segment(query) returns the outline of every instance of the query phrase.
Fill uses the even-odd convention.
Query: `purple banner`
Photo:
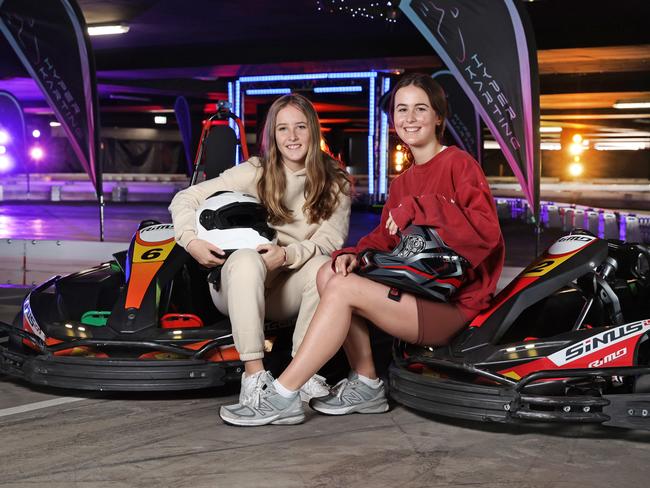
[[[402,0],[400,8],[432,46],[465,92],[499,144],[536,216],[539,208],[539,92],[536,51],[530,25],[524,9],[516,0]]]
[[[192,122],[189,104],[186,98],[182,96],[176,98],[174,106],[174,110],[181,134],[186,160],[186,174],[190,177],[194,169],[192,153],[193,152],[192,141]]]

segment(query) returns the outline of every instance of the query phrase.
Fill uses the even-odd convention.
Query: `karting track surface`
[[[25,488],[34,486],[96,488],[191,486],[195,488],[231,486],[246,487],[455,487],[460,486],[483,487],[631,487],[646,486],[650,451],[650,432],[635,432],[589,425],[534,424],[518,426],[483,424],[423,415],[394,404],[388,414],[327,417],[308,412],[307,422],[296,427],[271,426],[252,429],[224,426],[216,413],[221,405],[236,401],[237,387],[193,392],[106,394],[37,388],[0,376],[0,487]],[[97,207],[75,204],[26,205],[0,206],[0,238],[97,240]],[[116,205],[107,207],[106,239],[126,242],[141,218],[169,219],[164,205]],[[509,266],[522,266],[532,257],[534,242],[530,229],[516,223],[504,223]],[[18,310],[24,288],[0,288],[0,320],[10,321]],[[354,211],[351,240],[355,240],[377,223],[378,215],[370,212]],[[544,242],[552,240],[551,234],[543,235]]]

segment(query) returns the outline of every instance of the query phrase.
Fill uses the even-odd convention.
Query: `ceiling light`
[[[561,133],[563,129],[561,128],[563,127],[555,126],[543,126],[541,127],[540,128],[540,132],[543,133]]]
[[[630,100],[628,101],[618,101],[612,106],[617,109],[645,109],[650,108],[650,101],[641,101],[643,100],[635,101]]]
[[[599,151],[616,150],[641,150],[650,149],[650,142],[643,142],[621,141],[613,141],[609,142],[605,142],[597,143],[594,146],[595,149]]]
[[[59,127],[62,125],[57,121],[51,121],[50,123],[49,121],[49,126],[52,127]]]
[[[88,26],[88,34],[91,36],[96,36],[109,35],[122,34],[127,33],[130,29],[130,27],[124,24],[115,24],[117,25]]]
[[[545,141],[540,143],[540,150],[549,150],[554,151],[561,150],[561,144],[558,142],[547,142]],[[501,149],[499,145],[496,141],[486,140],[483,145],[484,149]]]

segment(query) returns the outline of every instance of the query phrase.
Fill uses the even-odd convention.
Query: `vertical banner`
[[[0,131],[3,135],[0,139],[0,157],[4,160],[0,166],[0,172],[15,169],[22,170],[28,174],[26,143],[27,145],[25,121],[22,107],[17,99],[10,93],[0,89]]]
[[[483,140],[481,132],[480,118],[474,106],[462,89],[450,71],[446,70],[442,70],[431,75],[442,87],[447,95],[449,110],[446,127],[461,149],[469,153],[481,165]]]
[[[540,167],[539,140],[539,87],[536,51],[532,29],[523,6],[516,0],[402,0],[400,8],[432,46],[454,76],[475,107],[497,141],[517,178],[537,220],[539,215],[539,189]]]
[[[174,110],[175,114],[183,142],[184,151],[186,158],[186,172],[188,176],[191,176],[194,168],[193,163],[192,148],[193,150],[192,131],[192,122],[189,104],[186,98],[182,96],[180,96],[175,99]]]
[[[103,196],[101,166],[98,160],[99,133],[98,112],[94,59],[83,15],[75,0],[0,0],[0,29],[31,76],[38,85],[62,126],[75,153],[95,187],[101,210],[103,206]],[[101,234],[103,239],[103,222],[100,218]]]

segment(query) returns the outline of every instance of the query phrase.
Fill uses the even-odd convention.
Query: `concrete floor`
[[[235,486],[242,487],[454,487],[458,486],[503,487],[644,487],[650,472],[650,432],[638,432],[588,425],[531,424],[515,426],[476,423],[425,416],[395,404],[387,414],[328,417],[309,412],[306,423],[298,426],[273,426],[248,429],[223,425],[217,414],[220,405],[236,402],[236,390],[165,393],[92,394],[32,387],[0,376],[0,487],[96,488],[190,486],[194,488]],[[520,228],[508,224],[504,225],[510,265],[523,265],[532,251],[532,238],[525,237]],[[11,321],[19,307],[24,288],[0,287],[0,320]],[[136,216],[143,212],[130,210]]]

